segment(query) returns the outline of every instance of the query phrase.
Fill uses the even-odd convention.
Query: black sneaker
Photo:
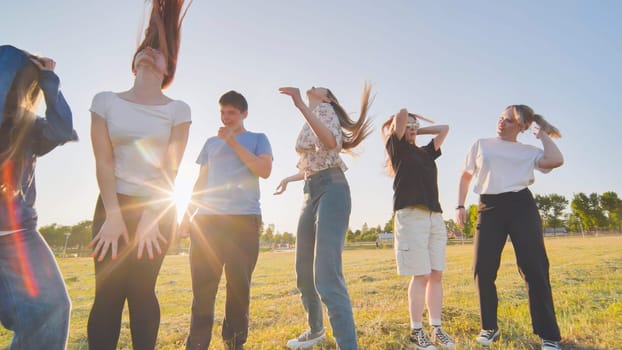
[[[562,349],[558,341],[554,341],[542,339],[542,350],[562,350]]]
[[[413,329],[410,334],[409,339],[412,347],[413,346],[418,350],[438,350],[430,341],[427,334],[420,328],[417,329]]]
[[[476,341],[482,345],[487,346],[491,343],[499,339],[499,329],[492,329],[490,330],[482,330],[476,338]]]
[[[430,338],[431,342],[439,344],[444,349],[450,350],[455,348],[455,344],[452,338],[439,326],[432,326],[430,332]]]

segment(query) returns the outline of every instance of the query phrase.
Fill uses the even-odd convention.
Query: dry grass
[[[622,320],[622,236],[601,236],[597,237],[550,238],[546,240],[551,267],[551,278],[558,319],[564,340],[564,349],[622,349],[622,337],[618,334]],[[344,268],[353,304],[361,349],[402,349],[409,327],[406,294],[408,278],[396,276],[393,252],[389,249],[363,249],[344,251]],[[305,317],[295,285],[294,254],[285,252],[261,253],[253,279],[250,332],[247,349],[283,349],[287,340],[305,329]],[[447,248],[448,268],[445,274],[444,327],[457,341],[459,349],[482,349],[472,340],[479,329],[478,304],[471,271],[472,245],[454,245]],[[187,256],[169,256],[165,260],[157,288],[162,310],[162,317],[157,349],[182,349],[189,325],[189,311],[192,297]],[[517,272],[512,247],[507,245],[497,283],[500,296],[499,316],[502,338],[490,349],[539,349],[539,340],[532,334],[525,288]],[[69,289],[73,304],[69,344],[68,349],[86,349],[86,322],[93,295],[94,280],[92,263],[88,258],[60,259],[60,264]],[[122,333],[119,344],[119,349],[131,349],[127,313],[123,317]],[[216,319],[217,324],[222,320],[224,307],[224,283],[220,283]],[[0,329],[0,348],[9,347],[11,332]],[[213,349],[221,349],[220,326],[214,328]],[[329,340],[316,349],[335,349],[329,326]]]

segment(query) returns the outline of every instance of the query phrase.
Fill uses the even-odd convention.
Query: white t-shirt
[[[90,110],[106,120],[110,139],[112,144],[115,164],[116,192],[123,194],[137,196],[147,196],[157,193],[156,188],[164,183],[163,172],[161,168],[165,157],[172,128],[177,125],[191,121],[191,114],[190,107],[183,101],[175,100],[163,105],[144,105],[131,102],[123,99],[114,92],[99,92],[94,96]]]
[[[505,141],[499,138],[491,138],[489,139],[480,139],[473,144],[466,158],[463,168],[463,172],[467,172],[475,177],[474,192],[480,194],[497,194],[507,192],[517,192],[534,183],[534,168],[544,173],[548,173],[551,169],[542,169],[538,167],[538,161],[543,155],[543,150],[534,146],[515,142]]]

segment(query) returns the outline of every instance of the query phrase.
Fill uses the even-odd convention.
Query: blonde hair
[[[371,89],[371,85],[365,82],[362,95],[360,113],[358,120],[355,121],[350,118],[348,114],[339,103],[334,94],[327,88],[327,96],[338,117],[342,129],[343,141],[341,150],[350,154],[352,149],[359,145],[372,131],[371,122],[367,115],[369,108],[374,100],[370,99]]]
[[[511,105],[506,107],[504,111],[510,111],[514,119],[518,122],[524,125],[524,129],[527,129],[532,122],[534,122],[548,135],[553,138],[561,138],[561,134],[557,128],[546,121],[544,117],[538,114],[535,114],[532,108],[526,105]]]
[[[180,46],[181,36],[181,27],[183,20],[192,1],[189,2],[188,6],[182,11],[185,1],[183,0],[151,0],[152,6],[149,22],[145,32],[145,37],[136,50],[132,59],[132,70],[134,73],[134,66],[136,55],[141,51],[147,47],[151,47],[162,52],[167,64],[167,73],[164,77],[161,87],[165,90],[172,82],[175,75],[178,54]]]
[[[2,178],[0,184],[0,192],[10,191],[14,193],[21,193],[21,180],[24,170],[24,158],[23,153],[30,132],[36,119],[36,112],[41,98],[41,89],[39,83],[39,69],[31,62],[27,62],[24,67],[18,71],[13,81],[7,96],[3,112],[5,119],[4,123],[10,122],[11,124],[8,134],[8,145],[6,149],[0,150],[0,166],[3,170]]]

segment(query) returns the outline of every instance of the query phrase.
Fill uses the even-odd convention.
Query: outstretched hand
[[[276,191],[272,194],[274,195],[278,195],[281,194],[286,191],[288,183],[287,179],[283,179],[279,184],[275,190]]]
[[[294,105],[298,107],[304,104],[301,94],[299,89],[295,87],[280,87],[279,90],[280,93],[291,97],[294,103]]]

